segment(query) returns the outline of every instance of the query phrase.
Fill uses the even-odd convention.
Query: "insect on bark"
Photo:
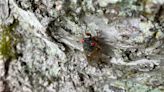
[[[86,56],[87,60],[89,64],[95,66],[93,65],[98,64],[102,63],[100,64],[104,63],[103,54],[103,50],[101,49],[103,49],[98,38],[99,38],[99,34],[98,31],[96,36],[92,36],[91,33],[85,33],[87,37],[80,40],[80,41],[83,45],[84,52]]]

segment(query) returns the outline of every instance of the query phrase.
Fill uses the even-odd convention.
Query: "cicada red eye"
[[[96,44],[97,43],[93,42],[92,41],[91,46],[96,46]]]
[[[81,38],[80,43],[84,43],[84,39],[82,39]]]

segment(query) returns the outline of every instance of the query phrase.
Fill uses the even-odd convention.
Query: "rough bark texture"
[[[84,0],[0,0],[0,55],[0,92],[164,92],[164,25],[164,0]],[[112,47],[105,47],[104,51],[111,51],[106,65],[101,65],[93,66],[88,63],[82,45],[79,40],[85,37],[85,32],[89,32],[93,35],[97,35],[98,30],[103,32],[102,41],[104,41]],[[11,54],[3,54],[2,51],[7,51]],[[5,31],[4,26],[8,29],[6,34],[4,34]],[[4,44],[9,47],[11,46],[11,48],[5,48]],[[15,21],[19,22],[15,25]]]

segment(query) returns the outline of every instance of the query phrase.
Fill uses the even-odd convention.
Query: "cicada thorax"
[[[94,51],[94,50],[96,47],[96,42],[91,38],[84,38],[84,41],[83,46],[84,50],[86,53],[86,54],[90,52]]]

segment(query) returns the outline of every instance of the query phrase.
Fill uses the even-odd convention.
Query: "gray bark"
[[[112,15],[111,9],[116,9],[108,6],[110,3],[111,6],[117,2],[121,2],[121,0],[116,0],[109,2],[105,0],[100,1],[88,0],[79,1],[77,0],[70,1],[44,0],[0,0],[0,25],[8,25],[12,24],[14,20],[18,20],[19,23],[14,30],[14,32],[21,36],[21,42],[18,42],[15,48],[17,53],[21,54],[18,58],[10,60],[9,69],[5,69],[7,61],[3,58],[0,59],[0,92],[6,91],[17,92],[149,92],[162,92],[164,88],[164,68],[163,64],[164,48],[163,44],[164,42],[164,26],[162,18],[159,22],[152,21],[148,19],[138,16],[132,18],[118,15],[116,16]],[[84,33],[87,31],[96,36],[96,31],[101,31],[103,35],[102,40],[111,46],[110,50],[106,49],[104,50],[111,51],[112,49],[112,56],[110,52],[111,59],[106,60],[109,64],[100,66],[91,66],[87,61],[82,45],[79,40],[84,37]],[[132,12],[129,8],[129,11],[120,11],[120,15],[123,12],[128,14]],[[156,12],[153,16],[157,15],[159,8],[155,8]],[[157,4],[162,7],[163,2],[158,2]],[[161,19],[163,16],[163,12],[158,15]],[[128,36],[128,39],[123,39],[123,35]],[[109,17],[105,14],[116,17],[116,18]],[[4,30],[0,27],[0,33]],[[107,14],[102,10],[106,9]],[[123,6],[119,6],[123,9]],[[5,75],[6,71],[8,75]]]

